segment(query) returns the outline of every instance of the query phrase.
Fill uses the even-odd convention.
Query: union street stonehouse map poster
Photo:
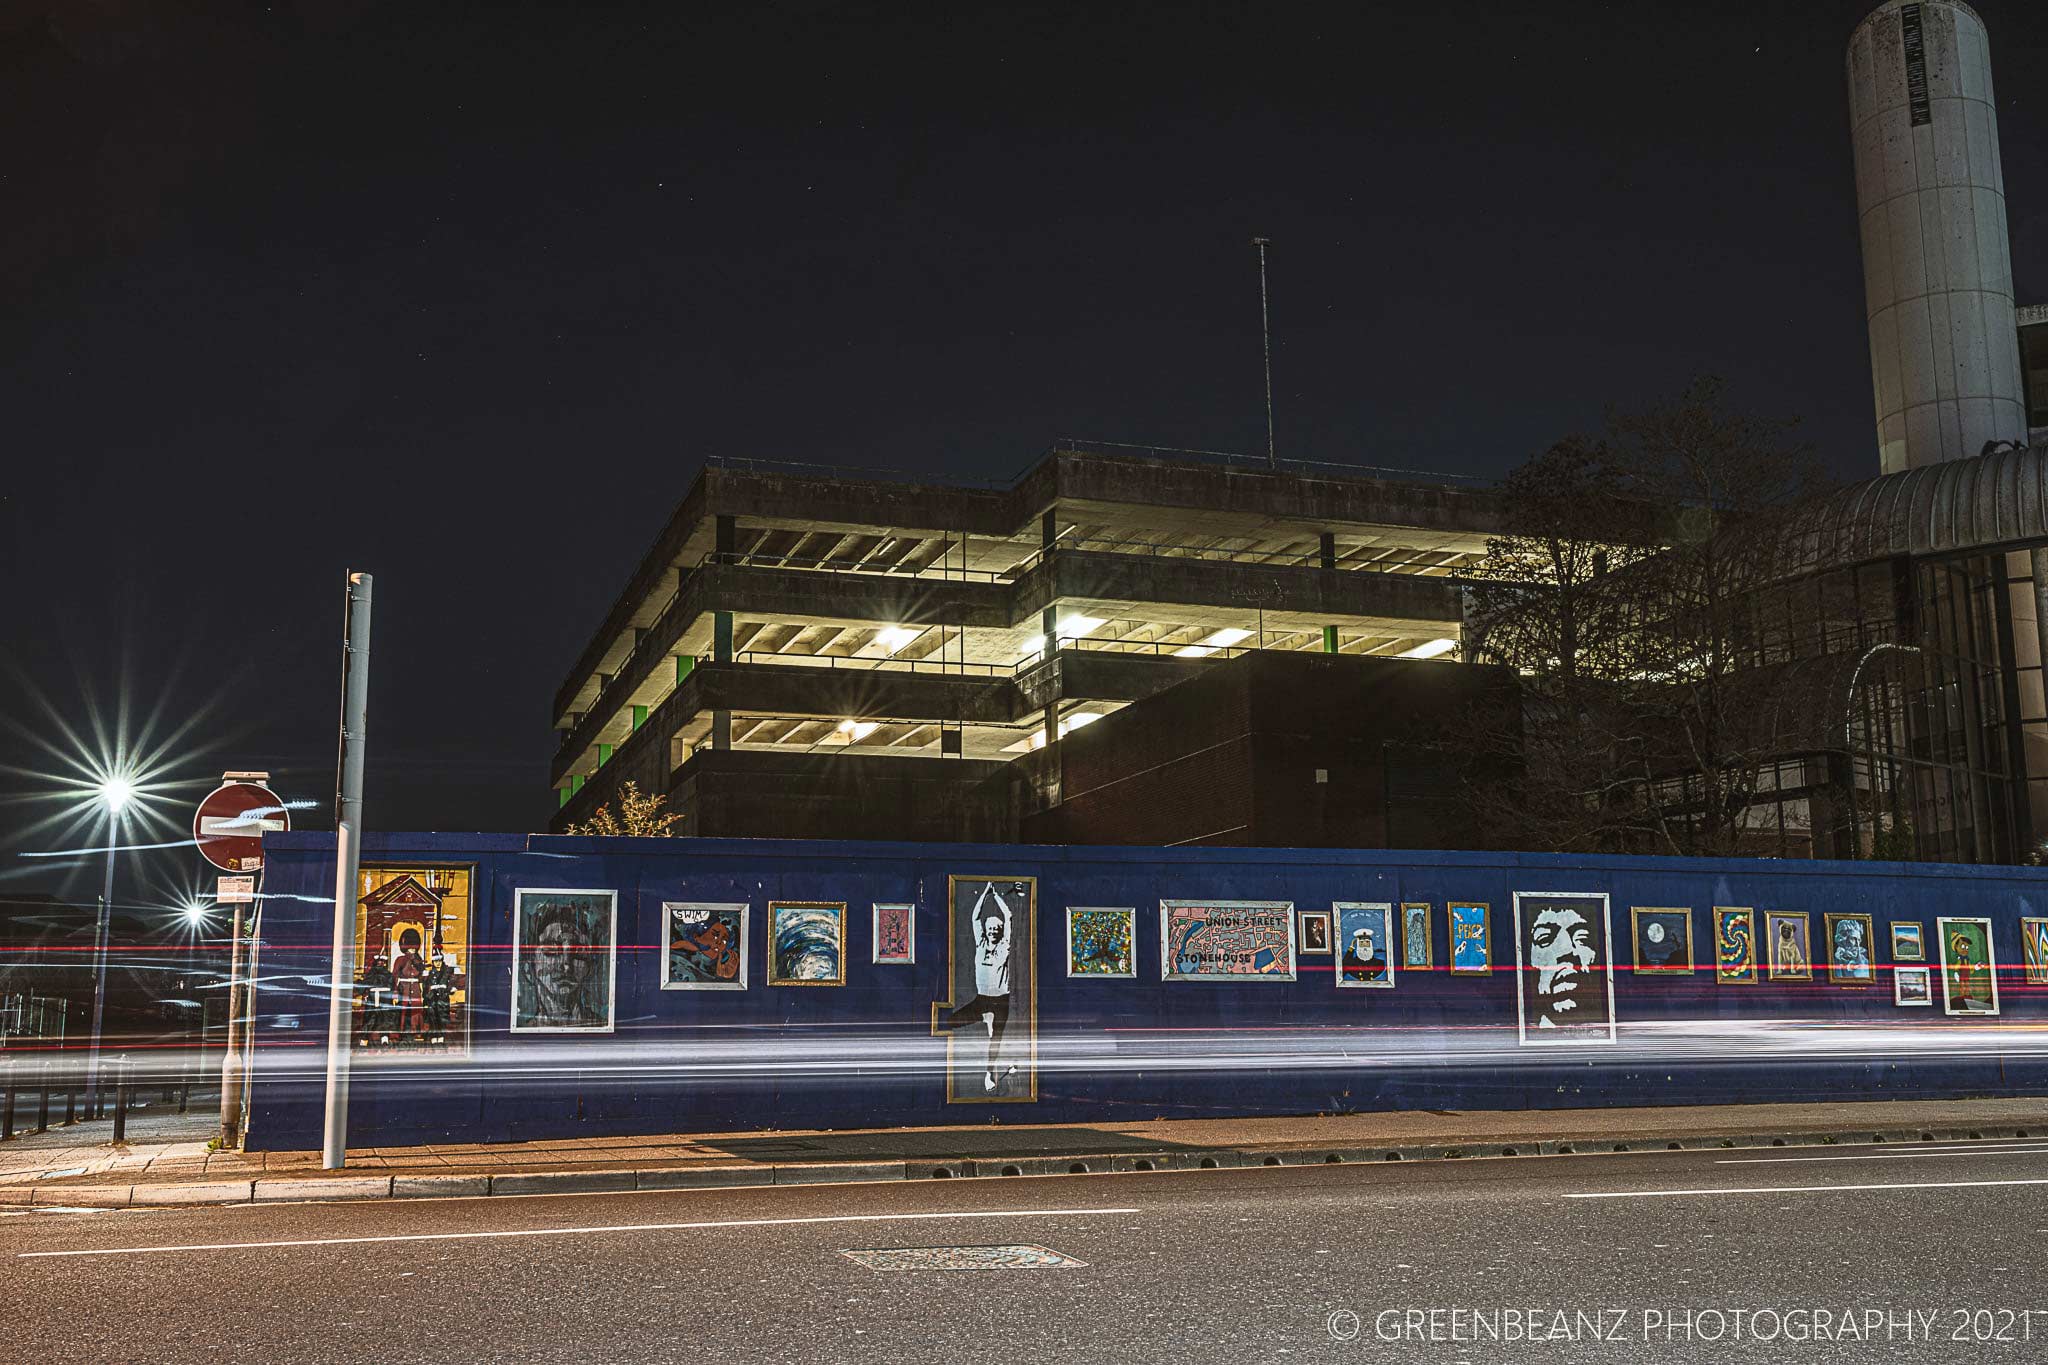
[[[1161,904],[1162,978],[1171,981],[1292,981],[1296,979],[1292,902],[1163,900]]]

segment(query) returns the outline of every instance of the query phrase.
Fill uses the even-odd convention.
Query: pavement
[[[85,1123],[0,1143],[0,1206],[108,1207],[638,1191],[1265,1166],[1458,1160],[1467,1158],[1756,1147],[1981,1140],[2048,1136],[2048,1098],[1894,1101],[1468,1112],[1406,1111],[1331,1116],[970,1127],[686,1134],[351,1149],[345,1170],[324,1171],[317,1152],[209,1151],[207,1107],[195,1099],[192,1115],[132,1115],[127,1144],[111,1144],[109,1122]]]
[[[1766,1150],[1713,1149],[839,1184],[825,1186],[84,1210],[33,1207],[0,1212],[1,1358],[50,1365],[112,1361],[214,1365],[225,1356],[282,1365],[761,1361],[859,1365],[996,1360],[1008,1365],[1386,1362],[1390,1365],[1663,1365],[1881,1365],[1920,1361],[2014,1365],[2048,1357],[2048,1141],[1921,1141]]]

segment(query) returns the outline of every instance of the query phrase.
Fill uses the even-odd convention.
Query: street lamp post
[[[132,782],[120,776],[111,776],[101,782],[97,796],[107,812],[107,833],[103,885],[98,911],[94,950],[95,982],[87,1083],[86,1106],[88,1115],[96,1115],[97,1089],[106,989],[107,957],[115,866],[115,852],[120,814],[134,794]]]

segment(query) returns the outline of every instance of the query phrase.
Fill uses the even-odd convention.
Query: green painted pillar
[[[1336,627],[1327,625],[1322,628],[1323,646],[1324,652],[1328,654],[1335,654],[1339,652],[1338,637],[1338,631]]]
[[[581,774],[571,776],[571,793],[580,792],[584,785],[586,780],[585,776]]]
[[[636,732],[644,725],[647,719],[649,708],[641,704],[632,704],[631,709],[631,729]]]
[[[696,657],[692,655],[678,655],[674,657],[675,667],[675,685],[680,687],[696,666]]]
[[[558,810],[566,805],[571,794],[571,788],[565,785],[565,786],[558,788]]]
[[[598,766],[601,767],[608,762],[612,755],[614,746],[607,743],[599,743],[598,748]]]
[[[1336,566],[1336,551],[1334,533],[1324,531],[1319,538],[1319,555],[1320,567],[1326,570],[1334,570]],[[1335,654],[1339,652],[1337,627],[1326,625],[1322,629],[1324,653]]]

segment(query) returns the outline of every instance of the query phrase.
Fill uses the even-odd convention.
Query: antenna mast
[[[1252,242],[1258,250],[1261,298],[1262,335],[1264,347],[1264,375],[1268,437],[1267,460],[1269,468],[1277,468],[1271,366],[1271,349],[1266,270],[1266,249],[1271,240],[1263,237],[1255,237]]]

